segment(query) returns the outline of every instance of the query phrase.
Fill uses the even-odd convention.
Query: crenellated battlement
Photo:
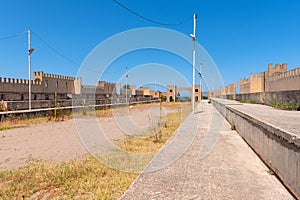
[[[275,64],[275,67],[273,68],[272,64],[268,64],[268,69],[267,73],[269,77],[273,76],[275,74],[282,73],[287,71],[287,63],[282,63],[284,64],[279,65],[281,64]]]
[[[4,84],[20,84],[27,85],[29,84],[29,80],[27,79],[20,79],[10,78],[6,78],[0,77],[0,85],[1,83]],[[32,80],[31,79],[31,84],[34,85],[40,85],[40,83],[35,82]]]
[[[103,88],[106,86],[113,87],[117,86],[116,85],[116,83],[114,83],[103,81],[98,81],[98,87]]]
[[[250,83],[249,79],[243,78],[245,79],[240,78],[239,86],[240,85],[245,85]]]
[[[298,68],[288,71],[278,74],[275,74],[269,78],[269,81],[276,81],[282,79],[287,79],[291,78],[298,77],[300,76],[300,68]]]
[[[251,72],[250,75],[250,79],[255,79],[264,77],[264,73],[263,72],[259,74],[257,72],[253,74]]]
[[[300,90],[300,68],[292,69],[294,70],[287,71],[287,62],[282,64],[275,64],[273,68],[273,64],[268,64],[268,70],[260,73],[250,73],[249,79],[245,78],[241,78],[237,86],[240,86],[240,94],[246,94],[264,92],[277,91],[281,91]],[[234,93],[234,91],[230,91],[234,88],[234,84],[230,84],[225,87],[225,91]],[[224,90],[224,88],[221,88],[220,91]]]
[[[39,80],[43,80],[43,78],[53,78],[58,79],[71,80],[75,80],[76,78],[68,76],[59,75],[53,74],[44,73],[43,71],[38,71],[40,72],[34,72],[34,77],[37,77],[41,79]]]

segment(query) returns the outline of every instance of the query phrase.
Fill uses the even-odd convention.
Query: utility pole
[[[128,85],[128,69],[126,66],[126,84],[125,85],[126,89],[125,87],[126,97],[126,105],[128,103],[127,96],[128,91],[127,93]]]
[[[30,29],[27,31],[28,35],[28,74],[29,86],[28,90],[29,100],[29,110],[31,110],[31,54],[34,50],[35,49],[31,48],[31,44],[30,31],[31,33]]]
[[[193,50],[193,75],[192,82],[193,80],[192,87],[192,110],[194,114],[195,95],[195,76],[196,60],[196,23],[197,15],[195,12],[194,17],[194,21],[193,34],[190,34],[190,35],[192,38],[194,47]]]

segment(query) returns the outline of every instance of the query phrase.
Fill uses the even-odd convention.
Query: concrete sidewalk
[[[187,127],[195,127],[195,123],[198,123],[197,130],[193,140],[182,156],[170,164],[163,168],[155,170],[147,170],[138,177],[121,199],[223,199],[294,199],[281,183],[270,173],[268,169],[236,132],[231,130],[229,125],[220,114],[212,105],[205,103],[203,112],[192,114],[183,122],[182,126]],[[153,159],[149,166],[157,166],[158,159]],[[216,120],[222,129],[217,129]],[[169,153],[172,158],[172,151],[164,151]],[[180,136],[180,130],[175,134]],[[186,127],[183,132],[187,133]],[[168,148],[167,144],[164,148]]]

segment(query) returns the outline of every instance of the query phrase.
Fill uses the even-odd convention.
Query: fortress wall
[[[250,83],[249,79],[243,78],[245,79],[240,79],[240,83],[239,84],[240,88],[240,92],[241,94],[250,93]]]
[[[278,74],[273,75],[273,76],[268,79],[268,90],[266,91],[276,91],[295,90],[300,90],[300,68],[298,68]]]
[[[250,93],[253,93],[260,92],[264,91],[264,75],[262,72],[259,76],[256,72],[253,76],[252,72],[250,75]]]
[[[227,95],[221,97],[239,100],[253,101],[264,104],[271,105],[275,102],[284,103],[300,104],[300,68],[292,69],[294,70],[287,71],[287,64],[286,63],[282,64],[276,64],[273,68],[272,64],[268,64],[268,70],[264,72],[260,73],[260,75],[256,74],[250,74],[249,79],[240,79],[239,85],[240,87],[240,94],[231,95],[233,84],[228,85],[224,88],[219,88],[221,89],[215,93],[222,93],[225,89]]]
[[[263,95],[256,95],[259,93],[264,93],[272,92],[272,98],[278,98],[284,102],[285,99],[289,99],[294,101],[298,101],[297,98],[291,97],[290,92],[285,93],[282,91],[296,91],[300,90],[300,68],[292,69],[294,70],[287,71],[287,63],[277,64],[273,67],[271,63],[268,66],[268,70],[259,74],[252,74],[251,72],[249,79],[243,78],[245,79],[240,79],[239,85],[240,87],[240,94],[239,98],[243,100],[250,100],[249,98],[258,102],[263,102],[261,103],[269,102],[269,100],[264,100],[265,96]],[[234,84],[230,84],[224,88],[220,88],[219,94],[225,91],[227,95],[231,95],[234,90],[233,89]],[[288,97],[281,96],[288,93]],[[283,93],[273,93],[281,91]],[[247,94],[255,94],[251,96]],[[269,97],[271,95],[265,95]]]
[[[71,77],[58,75],[52,74],[46,74],[42,72],[39,73],[42,73],[42,79],[41,79],[43,87],[41,92],[44,93],[53,93],[57,92],[58,93],[71,94],[75,93],[74,81],[76,80],[75,78]]]
[[[234,84],[230,84],[226,86],[226,95],[235,95],[236,93],[236,89],[237,83],[232,83]]]
[[[74,81],[74,94],[76,95],[80,95],[81,93],[81,84],[82,86],[81,82],[81,78],[76,78]]]
[[[0,78],[0,88],[1,94],[0,99],[3,100],[17,100],[28,99],[29,81],[27,80],[22,79],[6,78]],[[31,83],[32,93],[37,92],[38,92],[38,88],[42,87],[40,83],[36,83],[31,80]]]
[[[73,77],[65,76],[61,75],[51,74],[40,72],[35,72],[37,73],[41,73],[44,79],[45,78],[52,78],[56,79],[69,80],[75,80],[75,78]]]
[[[116,94],[116,84],[114,83],[106,82],[105,86],[104,91],[106,94]]]
[[[240,94],[236,94],[236,100],[240,101],[241,100],[253,100],[257,103],[265,104],[267,105],[271,105],[275,102],[282,103],[289,102],[295,104],[300,104],[300,90],[291,90],[287,91],[280,91],[260,92],[256,93]]]
[[[115,95],[116,93],[117,84],[116,83],[112,83],[103,81],[98,81],[98,85],[96,90],[96,94],[103,95]]]
[[[32,99],[42,100],[49,97],[50,93],[53,96],[56,91],[59,94],[57,99],[66,98],[68,94],[72,94],[75,92],[74,81],[78,79],[72,77],[50,74],[46,74],[42,72],[34,72],[33,75],[34,80],[31,80],[31,85]],[[11,100],[18,101],[28,100],[29,80],[22,79],[6,78],[0,78],[0,100],[4,100],[11,101]]]
[[[282,65],[278,64],[277,65],[276,63],[274,68],[272,64],[268,64],[268,69],[267,74],[268,72],[268,77],[270,77],[275,74],[278,73],[282,73],[287,71],[287,63],[283,63]]]

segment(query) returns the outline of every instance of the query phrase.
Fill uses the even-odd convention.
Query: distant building
[[[193,96],[192,92],[192,88],[186,87],[178,87],[175,85],[169,85],[168,87],[167,85],[166,98],[167,102],[171,102],[178,101],[176,100],[180,97],[180,93],[184,91],[189,93],[191,98]],[[195,101],[196,102],[200,101],[201,98],[200,98],[202,94],[201,93],[201,86],[199,85],[195,85],[195,91],[194,95]]]

